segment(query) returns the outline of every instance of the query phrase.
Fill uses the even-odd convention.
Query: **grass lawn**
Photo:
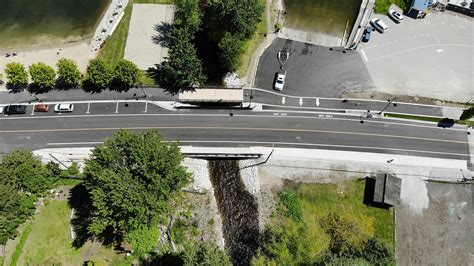
[[[374,7],[375,13],[384,14],[385,14],[388,12],[390,5],[394,4],[401,8],[403,10],[405,9],[407,0],[376,0],[375,5],[375,9]]]
[[[322,217],[326,217],[330,213],[335,213],[342,217],[349,217],[359,221],[363,224],[368,224],[373,223],[374,232],[374,236],[387,245],[394,252],[394,214],[392,210],[381,209],[367,206],[363,204],[365,180],[352,180],[337,184],[302,184],[297,187],[296,193],[301,200],[301,205],[303,213],[303,218],[307,224],[316,224]]]
[[[360,0],[286,0],[284,3],[287,14],[285,18],[285,26],[292,28],[317,32],[338,36],[342,36],[349,20],[349,28],[351,28],[358,14],[361,2]]]
[[[88,242],[82,247],[78,249],[72,248],[71,241],[69,221],[71,210],[66,201],[52,200],[37,209],[39,213],[35,216],[30,228],[27,226],[20,237],[21,239],[17,245],[12,258],[12,265],[80,265],[89,260],[109,265],[130,264],[130,260],[128,263],[123,255],[116,254],[112,248],[107,248],[97,243]],[[15,260],[15,256],[18,256],[18,260]]]
[[[261,4],[262,4],[264,8],[262,14],[261,20],[257,27],[256,31],[251,39],[245,42],[244,47],[244,52],[241,57],[241,65],[237,70],[237,74],[241,77],[246,76],[247,72],[251,59],[257,49],[264,39],[264,35],[266,32],[267,21],[267,17],[265,5],[266,5],[266,0],[261,0]]]
[[[124,55],[125,47],[127,39],[129,27],[132,11],[133,3],[142,3],[165,4],[171,4],[175,1],[169,0],[136,0],[129,3],[125,10],[125,14],[112,35],[106,41],[104,45],[99,54],[98,58],[102,59],[110,64],[114,65],[118,60],[123,59]]]

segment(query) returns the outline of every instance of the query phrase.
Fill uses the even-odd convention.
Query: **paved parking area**
[[[61,113],[56,113],[53,109],[55,104],[49,104],[49,112],[34,112],[34,104],[25,105],[27,106],[26,113],[22,115],[9,115],[11,117],[40,116],[73,116],[96,115],[132,114],[161,113],[166,112],[166,110],[154,104],[149,102],[131,100],[129,101],[119,101],[97,102],[75,102],[73,112]],[[1,113],[0,117],[7,117],[9,116]]]
[[[373,89],[374,85],[363,61],[359,53],[352,51],[343,52],[331,50],[327,47],[320,46],[286,39],[277,38],[273,42],[260,58],[256,75],[255,86],[260,89],[273,90],[273,85],[275,77],[275,73],[279,70],[280,66],[277,56],[279,50],[285,48],[290,51],[290,56],[284,68],[287,72],[286,76],[285,87],[281,93],[296,96],[327,97],[340,97],[346,92],[364,92]]]
[[[463,102],[467,101],[474,96],[474,71],[473,67],[474,57],[474,19],[448,12],[444,13],[432,12],[424,19],[415,20],[407,17],[402,23],[396,24],[386,16],[375,15],[385,21],[389,28],[384,34],[374,33],[368,44],[361,44],[360,51],[362,57],[376,86],[378,91],[386,93],[427,97],[448,100]]]

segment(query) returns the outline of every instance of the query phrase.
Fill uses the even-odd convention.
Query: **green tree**
[[[58,75],[57,82],[58,87],[65,88],[76,88],[80,86],[81,82],[81,73],[78,67],[74,61],[70,59],[61,58],[57,63],[57,71]]]
[[[3,158],[0,164],[0,178],[4,180],[5,183],[12,185],[18,189],[35,194],[42,193],[52,185],[59,177],[52,175],[52,174],[48,167],[42,164],[41,159],[38,157],[33,155],[30,151],[24,150],[14,150],[13,152]]]
[[[225,250],[220,250],[217,246],[213,245],[203,242],[199,242],[186,245],[183,252],[182,256],[181,256],[184,262],[184,265],[194,266],[195,265],[213,266],[215,265],[226,266],[231,266],[232,264],[229,256]]]
[[[37,63],[29,66],[29,71],[31,78],[33,82],[31,85],[36,89],[43,91],[53,89],[56,81],[56,73],[54,69],[52,67],[45,64],[41,62]]]
[[[284,208],[285,209],[280,211],[288,218],[296,222],[298,222],[302,221],[302,216],[303,216],[300,199],[296,194],[290,191],[284,191],[279,194],[279,202]]]
[[[154,250],[158,243],[158,239],[160,235],[160,230],[155,226],[148,228],[142,226],[126,234],[125,240],[131,245],[133,249],[133,253],[135,256],[142,257],[146,254]]]
[[[201,25],[201,20],[202,16],[199,7],[199,0],[176,0],[175,3],[176,7],[175,18],[173,23],[181,28],[185,28],[190,35],[194,35],[199,29]]]
[[[203,84],[206,80],[205,76],[202,69],[202,63],[197,56],[196,50],[192,42],[191,43],[192,38],[189,34],[186,29],[175,27],[173,27],[171,31],[170,38],[169,59],[158,66],[159,84],[166,89],[177,92],[177,91],[184,90]]]
[[[138,81],[138,77],[139,69],[133,62],[123,59],[119,61],[115,67],[113,77],[113,85],[121,88],[128,89],[134,86]]]
[[[276,225],[267,226],[264,236],[264,254],[271,260],[275,261],[279,265],[310,265],[314,264],[325,256],[328,250],[329,244],[329,237],[321,230],[314,225],[309,226],[302,222],[296,222],[288,218],[282,217]]]
[[[320,224],[323,229],[330,237],[331,242],[330,247],[331,252],[339,256],[361,251],[365,243],[369,238],[373,236],[373,229],[371,221],[367,221],[370,225],[369,230],[365,230],[355,221],[350,220],[340,216],[335,213],[329,213],[328,215],[320,220]]]
[[[465,110],[464,110],[460,117],[460,120],[466,120],[471,119],[474,115],[474,106],[473,106],[469,108]]]
[[[33,213],[35,197],[33,196],[28,196],[16,189],[13,185],[2,182],[9,178],[5,176],[0,176],[1,180],[0,181],[0,245],[4,245],[8,239],[13,238],[17,235],[17,230],[18,226],[26,221],[27,217]]]
[[[260,21],[263,10],[263,7],[260,0],[210,0],[209,3],[211,15],[215,18],[209,21],[215,25],[211,25],[211,29],[216,27],[220,28],[224,27],[224,30],[238,36],[242,36],[242,39],[248,39],[253,35],[257,28],[257,26]],[[215,23],[217,20],[219,23]]]
[[[155,131],[149,131],[137,134],[121,130],[112,137],[106,140],[104,144],[95,148],[92,152],[91,159],[87,161],[84,171],[84,184],[92,199],[91,222],[87,229],[92,235],[99,236],[109,232],[119,241],[128,233],[144,226],[150,227],[154,225],[169,212],[173,201],[180,193],[181,188],[188,184],[190,175],[181,164],[183,157],[177,144],[168,144],[162,141],[161,136]]]
[[[104,61],[100,59],[93,59],[89,61],[87,69],[87,73],[86,86],[98,90],[102,90],[106,88],[110,85],[113,75],[111,66]]]
[[[374,265],[393,265],[395,261],[394,254],[382,243],[375,238],[371,238],[367,241],[366,241],[363,249],[360,256]]]
[[[7,77],[7,87],[10,89],[17,90],[26,89],[26,88],[28,84],[28,74],[25,68],[22,64],[16,62],[13,62],[6,64],[5,72]]]
[[[220,40],[218,45],[219,49],[219,60],[224,68],[230,71],[234,71],[240,66],[241,62],[241,56],[243,52],[243,42],[240,37],[231,33],[226,32]]]

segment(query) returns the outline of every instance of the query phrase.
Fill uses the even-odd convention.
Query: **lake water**
[[[21,47],[35,45],[39,44],[44,45],[60,42],[74,41],[92,36],[99,19],[108,4],[111,0],[0,0],[0,47]]]

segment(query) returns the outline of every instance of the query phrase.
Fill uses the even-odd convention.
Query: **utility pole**
[[[397,99],[397,97],[394,97],[394,98],[388,101],[388,104],[377,114],[382,114],[390,105],[391,103]]]

